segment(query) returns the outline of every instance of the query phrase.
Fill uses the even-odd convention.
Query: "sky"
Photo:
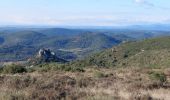
[[[119,26],[124,25],[145,24],[153,24],[158,23],[169,24],[170,22],[170,0],[0,0],[0,25],[44,25],[67,26]]]

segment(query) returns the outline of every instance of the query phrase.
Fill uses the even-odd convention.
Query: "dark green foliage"
[[[0,68],[0,73],[4,72],[3,71],[3,68],[1,66]]]
[[[26,68],[24,66],[12,64],[13,65],[4,66],[3,69],[3,73],[14,74],[18,73],[22,73],[27,72]]]
[[[167,79],[165,74],[164,73],[156,72],[153,72],[149,73],[151,79],[160,81],[161,82],[166,82]]]
[[[77,72],[75,71],[79,72],[83,72],[86,71],[82,68],[84,67],[75,66],[67,64],[63,64],[51,63],[43,63],[45,64],[40,64],[36,66],[35,66],[32,68],[27,69],[30,71],[40,71],[41,73],[41,71],[45,72],[52,71],[60,71],[58,70],[62,71],[66,71]]]
[[[117,60],[116,56],[109,52],[108,51],[108,50],[101,52],[86,58],[85,60],[75,62],[75,65],[77,63],[78,64],[79,63],[84,66],[93,66],[104,67],[108,67],[115,66],[115,62],[116,63],[118,59]]]
[[[124,54],[124,58],[127,58],[128,56],[128,54]]]

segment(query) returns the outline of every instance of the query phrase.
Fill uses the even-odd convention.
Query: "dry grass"
[[[158,69],[155,70],[151,69],[147,69],[133,68],[129,69],[125,68],[113,69],[100,69],[93,68],[85,70],[87,71],[83,73],[79,72],[61,72],[57,71],[47,72],[38,72],[21,74],[9,75],[0,75],[0,100],[169,100],[170,96],[170,92],[169,69],[162,69],[164,70]],[[167,78],[166,82],[162,82],[158,79],[154,79],[150,78],[150,74],[148,74],[152,72],[164,72]],[[96,72],[100,75],[96,77]]]

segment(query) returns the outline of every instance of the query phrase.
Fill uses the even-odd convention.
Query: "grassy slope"
[[[170,56],[170,37],[162,37],[160,38],[148,39],[141,41],[135,42],[125,43],[102,52],[92,56],[86,59],[85,60],[84,62],[89,65],[108,66],[118,66],[116,65],[123,66],[129,66],[148,67],[169,67],[170,61],[169,62]]]

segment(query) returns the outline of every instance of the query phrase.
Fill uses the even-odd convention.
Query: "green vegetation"
[[[112,67],[139,67],[144,68],[142,67],[148,68],[152,68],[156,69],[165,68],[169,67],[170,63],[170,46],[169,41],[170,43],[170,37],[162,37],[160,38],[149,39],[145,40],[136,42],[132,42],[124,43],[118,46],[116,46],[112,48],[98,53],[86,58],[87,59],[81,60],[79,60],[63,64],[57,63],[45,63],[41,62],[39,65],[39,63],[33,66],[33,68],[27,68],[28,72],[37,71],[44,71],[46,72],[52,70],[70,71],[74,72],[75,71],[81,72],[84,72],[84,68],[87,67],[93,66],[96,67],[103,67],[107,68]],[[16,73],[14,72],[16,71],[12,72],[10,73]],[[7,73],[9,72],[7,71],[6,71]]]
[[[11,74],[22,73],[27,72],[26,68],[25,67],[20,65],[16,65],[12,64],[12,65],[5,66],[3,67],[3,71],[2,72],[7,74]]]
[[[58,62],[38,62],[34,64],[29,63],[25,65],[16,65],[18,64],[7,65],[0,69],[0,73],[2,73],[0,76],[0,99],[4,100],[17,99],[25,99],[23,100],[32,99],[43,100],[47,99],[76,100],[82,99],[83,100],[98,100],[103,99],[110,100],[114,99],[119,100],[153,100],[151,99],[160,100],[169,100],[170,79],[169,75],[170,55],[170,44],[164,42],[170,42],[170,37],[161,37],[163,38],[158,38],[135,42],[124,43],[107,50],[98,53],[87,58],[83,60],[79,60],[71,62],[64,63]],[[23,74],[11,75],[17,73],[21,73]]]
[[[1,66],[0,68],[0,73],[4,72],[3,71],[3,68]]]
[[[86,66],[90,66],[107,67],[140,67],[159,68],[164,68],[169,67],[170,63],[170,37],[163,37],[159,38],[148,39],[141,41],[124,43],[120,45],[96,54],[86,58],[86,59],[81,61],[81,64]]]
[[[53,28],[49,28],[45,29],[41,28],[33,28],[35,29],[27,28],[29,29],[21,28],[11,29],[5,28],[7,29],[1,29],[0,32],[0,61],[11,61],[26,60],[26,59],[31,57],[41,48],[49,48],[56,52],[59,57],[64,59],[70,61],[77,59],[81,59],[90,55],[97,52],[110,48],[115,45],[117,45],[123,42],[124,43],[128,41],[141,40],[141,39],[150,38],[159,35],[165,35],[169,34],[169,32],[159,31],[153,31],[131,30],[91,30],[71,29]],[[152,47],[148,47],[147,42],[148,44],[150,40],[146,40],[145,43],[141,42],[135,43],[128,43],[123,46],[122,44],[122,49],[126,48],[129,50],[126,50],[127,55],[125,54],[124,56],[133,55],[133,53],[136,53],[140,51],[140,49],[145,49],[150,48]],[[166,39],[162,41],[168,41],[166,42],[159,43],[157,47],[154,46],[156,46],[158,42],[154,42],[154,38],[153,41],[150,45],[154,47],[155,48],[157,48],[161,46],[160,48],[167,48],[167,46],[169,41],[170,40]],[[98,65],[107,64],[102,66],[106,66],[109,65],[113,66],[114,61],[109,61],[106,63],[106,61],[101,61],[96,60],[95,63]],[[106,59],[102,57],[98,59]],[[159,41],[157,38],[155,41]],[[138,48],[135,47],[136,44]]]
[[[78,67],[74,66],[73,66],[66,64],[51,63],[42,63],[44,64],[35,65],[34,67],[26,69],[30,71],[30,72],[37,71],[43,72],[54,71],[64,71],[79,72],[84,72],[85,71],[82,67],[76,66]]]
[[[36,29],[20,30],[8,33],[9,32],[5,33],[7,32],[0,33],[0,52],[1,52],[0,56],[0,60],[3,61],[11,61],[26,60],[26,59],[31,57],[41,48],[49,48],[56,52],[59,57],[68,60],[74,60],[77,58],[82,58],[86,55],[87,55],[103,50],[107,48],[111,48],[114,45],[120,44],[122,40],[117,39],[106,35],[98,32],[94,32],[78,30],[64,29],[59,29],[55,28],[57,29]],[[81,51],[77,51],[78,47]]]
[[[166,82],[167,80],[166,75],[164,73],[158,72],[153,72],[149,73],[151,79],[160,81],[161,82]]]
[[[31,67],[28,67],[16,64],[8,65],[1,68],[0,69],[0,73],[9,74],[24,73],[28,72],[29,73],[36,72],[34,71],[43,72],[55,71],[59,71],[74,72],[83,72],[85,71],[83,67],[75,66],[66,64],[50,63],[41,63],[43,64],[39,64]]]
[[[108,75],[103,72],[99,71],[95,71],[94,73],[94,77],[101,78],[108,77]]]

